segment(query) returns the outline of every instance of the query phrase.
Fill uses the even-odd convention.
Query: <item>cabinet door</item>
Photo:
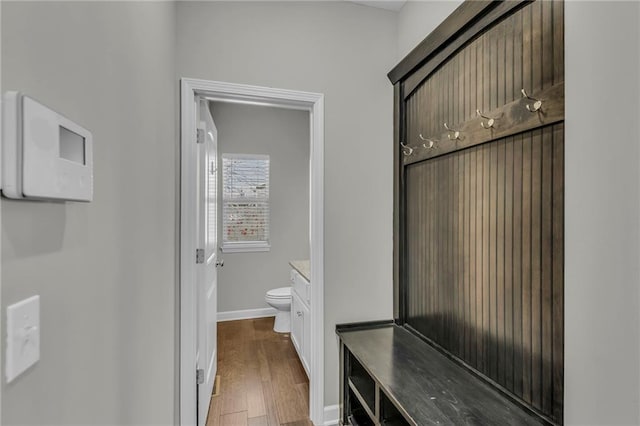
[[[303,330],[303,321],[302,306],[303,306],[299,297],[295,291],[292,291],[291,320],[291,334],[290,334],[292,342],[298,353],[302,358]]]
[[[309,308],[304,304],[302,305],[303,331],[302,358],[302,362],[308,374],[310,370],[310,366],[309,364],[311,356],[311,329],[310,325],[311,321]]]

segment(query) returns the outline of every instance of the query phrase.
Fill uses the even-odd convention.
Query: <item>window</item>
[[[222,196],[223,208],[223,238],[222,251],[229,252],[269,251],[269,172],[270,158],[266,155],[222,154],[223,192]]]

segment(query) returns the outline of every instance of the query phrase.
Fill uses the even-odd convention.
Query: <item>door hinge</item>
[[[205,139],[205,130],[203,129],[198,128],[197,131],[197,138],[196,142],[199,144],[204,143]]]
[[[196,264],[200,264],[204,263],[204,249],[196,249]]]
[[[205,376],[204,374],[204,370],[202,369],[197,369],[196,372],[196,381],[198,385],[204,383]]]

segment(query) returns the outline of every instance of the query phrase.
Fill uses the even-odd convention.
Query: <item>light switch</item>
[[[37,295],[7,307],[7,341],[6,370],[7,382],[11,382],[18,376],[39,360],[40,356],[40,347],[39,296]]]

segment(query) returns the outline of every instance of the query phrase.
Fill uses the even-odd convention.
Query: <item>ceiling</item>
[[[394,11],[399,11],[403,6],[406,2],[406,0],[348,0],[354,3],[361,4],[361,5],[379,8]]]

